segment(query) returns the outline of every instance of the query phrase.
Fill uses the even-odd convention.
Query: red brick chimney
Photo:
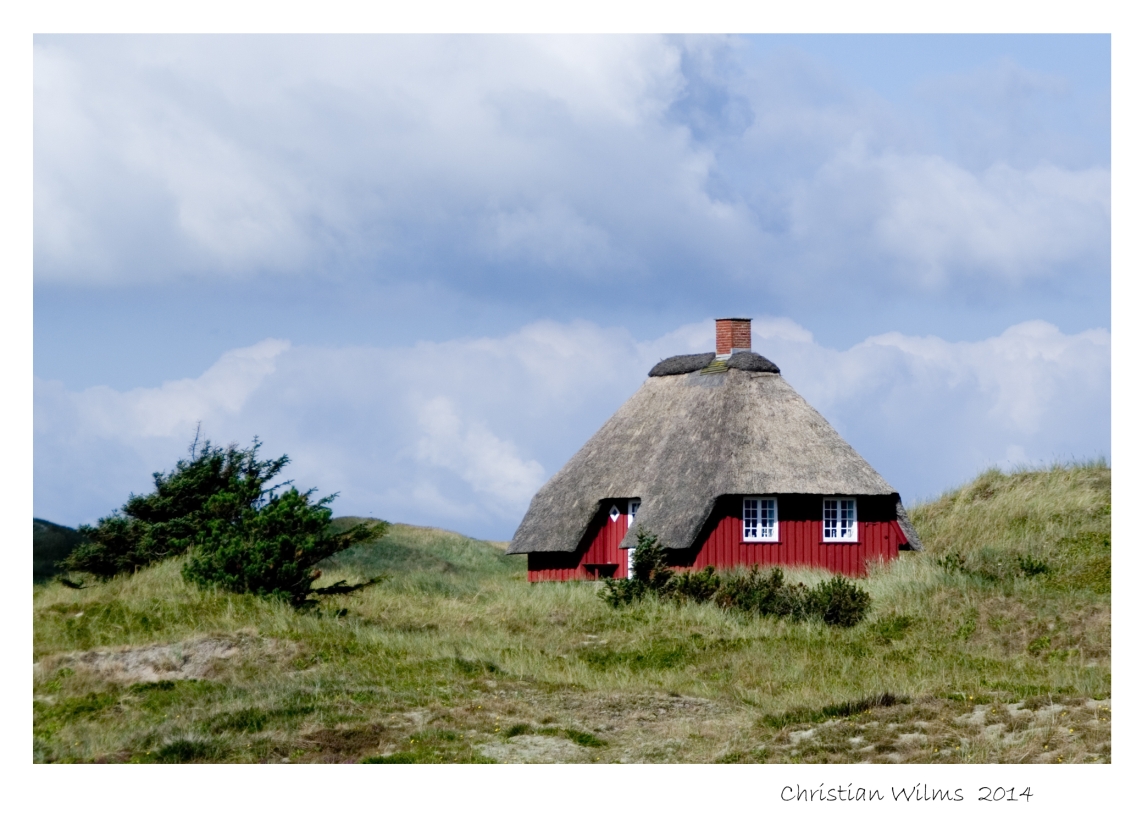
[[[739,350],[751,350],[751,318],[721,318],[716,320],[716,357],[728,357]]]

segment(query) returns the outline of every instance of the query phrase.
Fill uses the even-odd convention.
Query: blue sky
[[[290,453],[297,483],[341,493],[334,509],[508,539],[532,494],[635,389],[658,357],[712,348],[714,316],[754,316],[756,346],[909,501],[933,496],[984,468],[1110,454],[1110,39],[1105,36],[836,36],[723,37],[36,37],[34,52],[34,227],[35,515],[68,524],[95,520],[181,456],[198,422],[218,442],[262,437],[268,453]]]

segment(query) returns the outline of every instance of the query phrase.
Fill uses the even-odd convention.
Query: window
[[[857,542],[856,500],[852,498],[825,498],[823,502],[823,541],[828,542]]]
[[[630,499],[628,503],[628,524],[629,526],[634,523],[638,511],[641,503],[641,499]]]
[[[743,498],[743,541],[750,542],[778,542],[777,502],[775,498]]]

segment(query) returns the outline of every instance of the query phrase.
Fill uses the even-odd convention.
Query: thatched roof
[[[911,549],[919,551],[923,550],[923,545],[915,528],[912,524],[903,505],[898,498],[896,505],[897,520],[910,545]]]
[[[736,353],[719,372],[709,373],[713,354],[675,357],[656,364],[647,381],[536,494],[507,551],[511,554],[575,551],[604,498],[640,498],[638,525],[655,534],[666,548],[680,549],[692,546],[719,496],[753,494],[896,495],[894,489],[779,375],[777,366],[753,352]],[[911,524],[905,533],[917,549],[921,548]],[[634,546],[633,527],[620,546]]]

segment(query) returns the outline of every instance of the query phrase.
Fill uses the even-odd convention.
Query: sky
[[[968,36],[454,36],[36,36],[33,55],[34,515],[68,525],[95,522],[184,455],[198,425],[216,443],[262,441],[265,455],[289,454],[296,484],[338,494],[333,510],[508,540],[535,492],[637,388],[660,357],[712,350],[714,317],[754,317],[754,348],[776,362],[786,378],[910,502],[931,498],[985,470],[1110,456],[1110,37],[1098,35]]]

